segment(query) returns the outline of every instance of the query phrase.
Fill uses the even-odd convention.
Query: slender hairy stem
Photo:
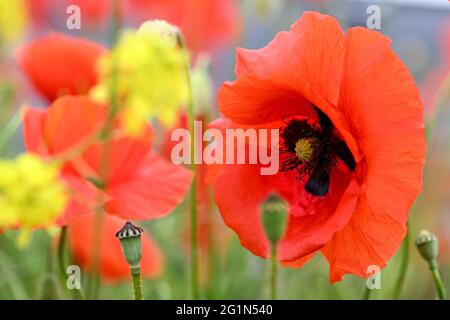
[[[89,299],[98,299],[100,291],[100,275],[99,277],[100,263],[101,237],[102,227],[104,216],[103,208],[104,192],[103,188],[107,183],[109,172],[109,167],[108,162],[110,158],[111,147],[110,138],[113,128],[114,118],[118,109],[117,84],[117,72],[116,65],[113,60],[111,74],[111,81],[109,91],[109,109],[108,116],[104,125],[102,133],[106,141],[102,145],[100,157],[100,166],[99,179],[100,184],[97,196],[97,209],[95,213],[94,226],[92,260],[93,264],[93,278],[90,283],[89,292]],[[115,44],[118,38],[120,28],[122,23],[121,6],[121,0],[115,0],[113,5],[112,16],[112,43]]]
[[[401,292],[405,281],[406,275],[408,269],[410,253],[409,236],[409,223],[407,226],[407,232],[402,245],[401,256],[401,261],[399,271],[396,282],[394,292],[393,298],[396,300],[400,299]]]
[[[136,268],[131,270],[133,280],[133,284],[134,294],[135,300],[143,300],[143,292],[141,276],[141,272],[140,267]]]
[[[21,110],[18,110],[11,119],[0,132],[0,148],[1,150],[12,137],[13,137],[17,130],[20,126],[22,119],[21,114]]]
[[[193,183],[191,187],[190,200],[190,210],[191,232],[191,270],[192,292],[192,299],[199,299],[200,295],[199,290],[199,273],[198,252],[198,248],[197,227],[198,221],[196,203],[196,179],[195,177]]]
[[[439,271],[437,263],[435,263],[430,265],[430,269],[432,274],[436,289],[439,301],[440,300],[445,300],[446,298],[446,291],[441,277]]]
[[[62,286],[67,288],[67,279],[68,279],[66,271],[66,267],[68,264],[66,261],[67,254],[66,253],[68,233],[67,226],[63,226],[61,229],[61,232],[58,244],[58,251],[57,255],[59,272],[62,280]],[[73,294],[72,298],[76,300],[82,300],[82,293],[77,289],[73,290]],[[70,262],[69,263],[70,265],[72,258],[70,254],[68,258]]]
[[[428,128],[427,130],[430,135],[432,134],[435,128],[440,117],[440,113],[444,108],[446,104],[450,102],[450,72],[449,72],[437,91],[437,97],[433,106],[432,105],[433,114],[431,118],[428,123]]]
[[[372,294],[372,290],[368,287],[366,285],[363,297],[363,300],[370,300],[371,294]]]
[[[271,248],[271,299],[276,301],[277,297],[277,291],[278,269],[277,254],[276,245],[272,245]]]
[[[68,227],[64,226],[61,228],[61,232],[58,244],[58,265],[60,274],[62,278],[62,279],[66,280],[67,278],[66,270],[65,255],[65,250],[67,242],[67,228]]]
[[[192,298],[196,300],[200,298],[199,273],[198,250],[198,241],[197,234],[198,224],[197,201],[197,179],[196,168],[194,160],[195,149],[195,145],[194,141],[191,141],[191,162],[190,167],[194,174],[190,192],[190,213],[191,239],[191,280]],[[187,108],[189,128],[191,139],[194,139],[194,127],[195,117],[191,79],[190,74],[190,66],[189,57],[183,36],[182,34],[178,34],[178,42],[180,49],[184,51],[186,71],[186,80],[189,91],[189,95]]]

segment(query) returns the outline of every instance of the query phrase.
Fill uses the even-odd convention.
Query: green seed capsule
[[[262,207],[262,218],[265,231],[267,236],[271,242],[275,246],[279,241],[284,233],[287,217],[287,205],[283,200],[276,196],[272,195],[265,202]]]

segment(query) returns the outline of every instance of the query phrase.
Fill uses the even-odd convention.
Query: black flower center
[[[352,154],[344,141],[334,132],[332,123],[328,116],[315,106],[313,106],[318,115],[319,122],[306,119],[291,119],[284,128],[281,129],[281,146],[280,151],[282,156],[281,167],[282,172],[296,170],[298,180],[308,179],[305,185],[305,190],[310,193],[317,196],[322,196],[326,195],[329,189],[331,169],[335,167],[340,159],[343,161],[351,172],[355,169],[356,163]]]

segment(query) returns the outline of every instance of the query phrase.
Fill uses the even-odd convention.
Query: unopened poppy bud
[[[426,260],[431,264],[436,264],[436,262],[439,252],[438,242],[438,238],[432,233],[426,230],[422,230],[416,240],[415,243],[420,254]]]
[[[436,287],[437,295],[440,300],[446,300],[446,292],[445,287],[440,274],[439,269],[437,258],[439,254],[439,249],[438,238],[432,233],[426,230],[422,230],[416,240],[415,243],[421,255],[428,263]]]
[[[143,229],[134,225],[130,222],[127,222],[121,230],[116,233],[116,237],[120,239],[121,244],[123,253],[130,267],[132,273],[136,272],[140,272],[140,261],[142,256],[142,252],[141,235],[143,233]]]
[[[141,25],[138,31],[139,33],[143,33],[155,35],[164,37],[170,40],[175,45],[177,42],[180,31],[176,26],[172,25],[167,22],[163,20],[152,20],[146,22]]]
[[[286,223],[287,211],[287,206],[285,202],[277,196],[271,195],[265,202],[262,207],[262,216],[264,228],[267,236],[271,242],[274,246],[278,243],[282,236],[284,232]]]

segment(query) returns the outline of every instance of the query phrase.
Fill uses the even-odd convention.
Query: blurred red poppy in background
[[[351,28],[346,35],[333,17],[308,11],[288,32],[281,32],[264,48],[257,50],[238,49],[236,72],[237,80],[223,85],[219,94],[219,110],[228,120],[217,121],[213,126],[220,129],[237,127],[246,128],[280,128],[280,172],[272,176],[260,175],[260,165],[222,165],[211,173],[217,204],[226,224],[236,232],[244,246],[258,256],[268,258],[270,246],[261,222],[260,207],[274,192],[290,204],[289,217],[285,233],[278,246],[278,259],[284,262],[294,262],[299,266],[320,250],[330,263],[330,282],[340,281],[347,272],[367,278],[367,267],[371,265],[383,267],[400,246],[405,235],[408,212],[414,200],[421,190],[425,148],[423,109],[415,84],[408,70],[390,47],[390,39],[377,32],[359,27]]]
[[[142,21],[152,19],[161,19],[179,27],[185,36],[189,48],[195,52],[207,51],[211,51],[228,43],[239,36],[241,29],[241,20],[239,14],[238,4],[236,0],[172,0],[168,1],[162,0],[128,0],[128,6],[138,20]]]
[[[94,42],[85,39],[73,37],[57,33],[54,33],[31,42],[20,49],[17,55],[17,59],[19,64],[33,85],[39,93],[50,101],[54,101],[59,97],[63,95],[70,94],[74,95],[81,94],[86,94],[89,90],[97,81],[96,62],[101,55],[106,52],[106,49]]]
[[[132,17],[132,21],[139,24],[146,20],[155,19],[165,20],[179,27],[185,36],[189,48],[195,52],[211,51],[229,43],[238,37],[241,31],[241,22],[237,0],[125,0],[121,2],[123,18]],[[90,25],[101,24],[107,22],[111,14],[112,0],[28,0],[30,11],[34,21],[39,25],[47,24],[51,17],[68,17],[67,8],[71,5],[79,6],[81,15],[81,22]]]
[[[108,175],[104,184],[99,190],[104,190],[107,201],[106,208],[109,213],[116,214],[124,219],[143,220],[160,217],[168,213],[182,200],[191,180],[191,174],[187,169],[170,163],[154,153],[151,149],[152,135],[149,127],[146,134],[140,137],[133,138],[120,135],[120,123],[114,128],[118,131],[109,143]],[[26,111],[24,121],[25,144],[28,151],[39,154],[43,157],[52,157],[57,159],[67,153],[76,152],[78,147],[82,152],[64,163],[63,173],[75,191],[79,192],[88,202],[92,201],[89,190],[96,189],[96,181],[99,181],[103,163],[100,159],[102,144],[95,140],[104,124],[107,116],[107,108],[93,103],[85,96],[67,96],[58,99],[47,110],[35,109],[31,108]],[[65,225],[76,213],[69,211],[61,219],[60,224]],[[88,146],[83,148],[87,140]]]
[[[27,2],[33,22],[39,26],[44,26],[49,24],[49,21],[55,17],[62,17],[63,23],[68,16],[73,11],[67,12],[67,8],[72,5],[76,5],[80,8],[81,20],[82,23],[86,22],[87,24],[92,25],[103,23],[107,21],[110,14],[111,4],[111,0],[33,0],[27,0]]]
[[[98,137],[107,120],[107,107],[93,103],[87,96],[66,95],[87,92],[96,81],[95,66],[97,59],[106,50],[92,42],[86,40],[59,35],[52,35],[36,41],[23,49],[19,55],[19,60],[38,90],[50,100],[56,99],[47,110],[31,108],[27,109],[24,116],[24,131],[26,149],[43,157],[64,160],[62,176],[72,191],[73,195],[65,213],[56,221],[60,226],[69,224],[71,232],[71,244],[79,263],[89,269],[90,267],[91,244],[87,244],[86,237],[92,237],[92,213],[98,204],[98,194],[102,193],[105,211],[117,218],[105,217],[105,231],[119,226],[109,235],[104,231],[102,246],[108,246],[120,250],[120,246],[114,235],[124,220],[146,220],[161,217],[171,212],[183,199],[191,183],[192,175],[187,169],[170,163],[152,151],[153,134],[149,125],[145,134],[139,137],[127,137],[122,135],[120,119],[115,119],[112,139],[107,142],[108,156],[106,182],[100,182],[103,170],[102,151],[103,146]],[[108,279],[114,278],[118,280],[129,277],[128,267],[121,254],[119,261],[111,258],[111,253],[101,252],[101,265],[102,275]],[[146,263],[144,275],[155,275],[159,273],[162,259],[151,241],[145,238],[144,251],[147,247],[153,263]]]
[[[95,139],[106,120],[107,109],[90,101],[86,96],[68,96],[57,99],[47,110],[29,108],[24,114],[24,135],[27,150],[46,158],[50,157],[57,159],[73,152],[75,156],[64,162],[62,176],[74,194],[65,213],[57,221],[59,225],[69,224],[71,229],[73,220],[80,219],[86,223],[91,223],[92,218],[84,217],[87,213],[90,217],[98,203],[98,192],[103,193],[105,211],[126,220],[145,220],[161,217],[171,212],[183,199],[191,183],[191,173],[185,168],[173,165],[151,151],[152,135],[149,128],[147,134],[138,138],[122,137],[117,131],[109,144],[108,174],[105,183],[98,185],[102,171],[101,151],[102,145]],[[72,244],[75,250],[75,256],[86,256],[87,251],[88,247],[74,242],[86,242],[85,237],[75,238],[83,232],[76,230],[79,224],[75,224]],[[112,268],[107,260],[101,262],[102,268]],[[84,236],[88,236],[90,225],[84,225]],[[118,268],[122,270],[127,266],[124,260]],[[112,242],[112,238],[104,236],[108,241]],[[120,130],[119,122],[114,129]]]

